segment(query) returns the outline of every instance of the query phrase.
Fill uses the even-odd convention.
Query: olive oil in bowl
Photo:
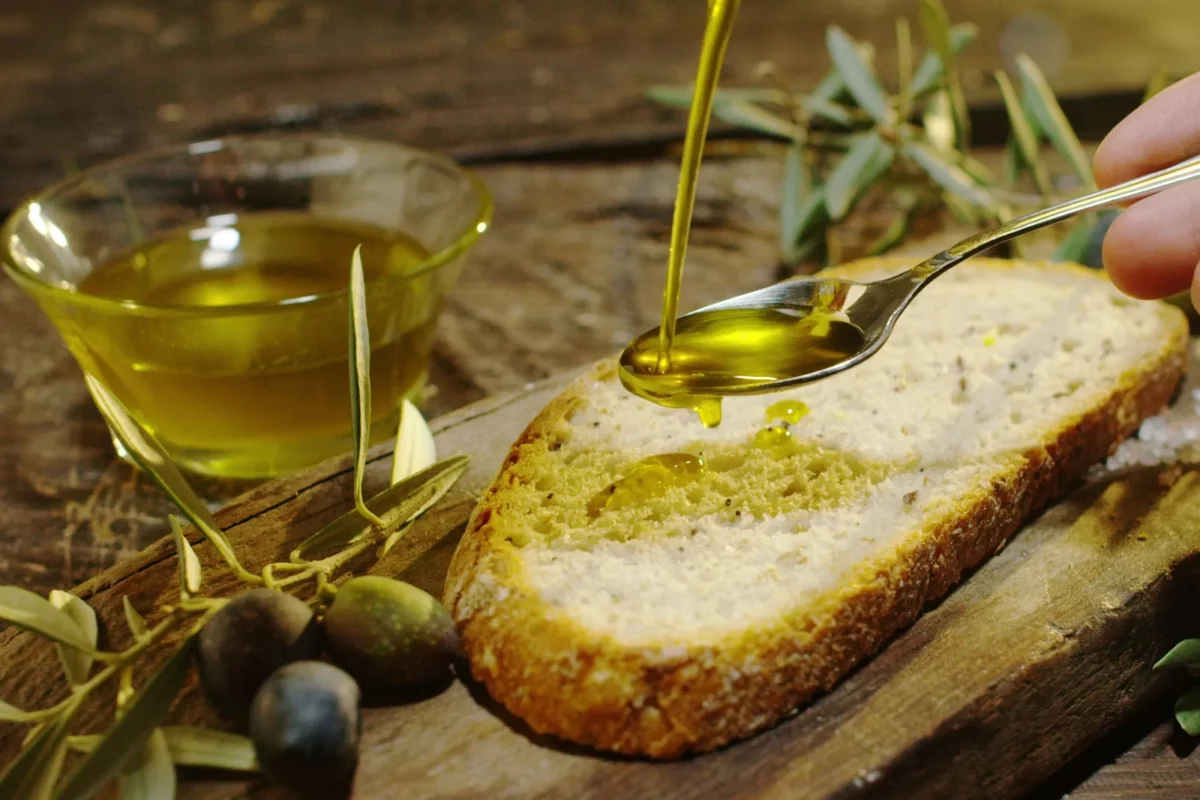
[[[177,144],[94,166],[45,189],[13,212],[0,230],[0,268],[42,307],[85,372],[105,386],[157,439],[177,465],[216,477],[259,478],[286,474],[349,451],[352,446],[349,377],[349,283],[353,251],[361,244],[372,355],[372,431],[377,442],[395,434],[401,399],[418,394],[426,379],[436,320],[467,256],[491,223],[492,200],[485,184],[444,155],[398,143],[318,134],[244,136]]]
[[[423,387],[446,275],[420,268],[430,255],[412,238],[379,227],[305,214],[280,212],[230,215],[147,244],[96,268],[77,288],[84,295],[139,308],[138,315],[96,313],[86,339],[73,344],[85,367],[118,394],[179,462],[197,471],[229,477],[259,477],[289,472],[351,448],[346,290],[353,249],[360,244],[368,290],[368,310],[372,342],[372,406],[378,415],[372,428],[380,439],[388,435],[400,401]]]

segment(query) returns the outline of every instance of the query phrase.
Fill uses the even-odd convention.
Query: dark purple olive
[[[254,696],[268,676],[283,666],[296,661],[318,658],[320,650],[320,638],[318,626],[309,607],[297,598],[279,591],[264,589],[254,589],[238,595],[213,616],[199,634],[198,657],[201,682],[206,698],[223,717],[244,722]]]
[[[281,668],[266,680],[253,700],[250,715],[250,734],[262,772],[270,780],[304,796],[329,798],[348,795],[357,766],[361,724],[359,687],[350,675],[335,666],[320,661],[299,661]]]

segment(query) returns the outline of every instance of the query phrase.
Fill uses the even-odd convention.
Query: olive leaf
[[[214,547],[222,558],[239,577],[248,574],[239,562],[231,545],[191,486],[167,456],[150,433],[143,429],[115,396],[93,377],[85,374],[85,380],[98,408],[115,436],[138,465],[168,497],[181,512],[205,537]]]
[[[959,153],[959,157],[958,164],[962,170],[978,183],[985,186],[994,182],[995,176],[991,169],[984,163],[966,153]]]
[[[0,699],[0,722],[10,722],[23,723],[32,721],[39,716],[34,713],[23,710]]]
[[[57,608],[47,600],[32,592],[13,586],[0,586],[0,619],[81,652],[94,655],[95,651],[87,635],[71,616]]]
[[[932,146],[939,150],[953,151],[955,147],[955,128],[951,110],[949,96],[945,90],[940,90],[932,95],[922,114],[922,121],[926,137]]]
[[[884,231],[870,246],[867,254],[873,256],[886,252],[903,240],[908,233],[916,210],[915,198],[905,197],[899,200],[900,213],[895,216],[889,225]]]
[[[891,124],[891,109],[886,95],[878,79],[854,41],[844,30],[837,26],[827,28],[826,42],[828,51],[836,69],[849,92],[862,109],[868,113],[877,123],[887,125]]]
[[[751,88],[749,89],[719,89],[714,92],[714,105],[726,100],[739,100],[752,103],[765,102],[783,105],[788,102],[788,95],[779,89],[771,88]],[[694,89],[690,86],[655,85],[647,88],[646,93],[649,98],[662,104],[686,109],[690,107],[694,96]]]
[[[794,257],[792,263],[807,263],[816,264],[823,268],[830,265],[830,250],[829,246],[830,230],[824,227],[811,227],[795,245],[793,252]],[[818,190],[815,194],[821,197],[819,207],[823,210],[823,190]]]
[[[1171,668],[1196,666],[1200,665],[1200,638],[1191,638],[1180,641],[1152,666],[1155,670]]]
[[[1035,62],[1024,53],[1018,53],[1015,60],[1022,82],[1022,97],[1024,105],[1036,122],[1042,133],[1069,163],[1088,188],[1093,191],[1097,189],[1090,164],[1077,137],[1047,82]]]
[[[181,766],[213,768],[241,772],[256,772],[259,768],[253,743],[248,737],[222,731],[190,726],[165,726],[160,729],[163,734],[173,762]]]
[[[785,161],[780,202],[780,249],[786,260],[795,263],[798,246],[812,226],[823,221],[825,204],[823,188],[814,184],[811,170],[799,146],[793,145],[789,150]]]
[[[915,98],[937,87],[944,76],[944,63],[937,52],[928,52],[922,59],[908,87],[908,93]],[[978,35],[978,27],[972,23],[959,23],[951,26],[949,37],[952,51],[956,55],[962,52]]]
[[[1071,226],[1067,235],[1062,242],[1056,252],[1054,260],[1061,262],[1083,263],[1094,222],[1094,218],[1090,214],[1078,218]]]
[[[800,198],[811,191],[811,173],[805,160],[803,151],[797,142],[788,148],[784,162],[783,178],[781,183],[779,211],[780,218],[779,235],[780,252],[788,259],[795,245],[796,212],[799,206]]]
[[[761,107],[749,102],[733,100],[718,104],[714,101],[712,115],[732,124],[770,135],[792,140],[802,137],[802,131],[792,122],[769,112]]]
[[[63,753],[67,738],[70,720],[78,705],[67,706],[66,712],[41,727],[33,737],[25,743],[20,753],[8,766],[0,778],[0,798],[33,798],[40,792],[42,797],[50,797],[46,790],[53,787],[61,770]]]
[[[1038,146],[1038,136],[1030,124],[1020,100],[1007,74],[997,69],[994,74],[1002,96],[1012,131],[1011,145],[1021,160],[1012,162],[1014,168],[1028,168],[1032,170],[1034,181],[1040,194],[1045,198],[1049,196],[1051,191],[1049,176],[1039,157]],[[1011,184],[1017,181],[1010,168]]]
[[[55,745],[51,751],[40,776],[36,783],[24,797],[30,800],[51,800],[55,797],[54,790],[60,779],[68,749],[65,735]]]
[[[400,481],[367,501],[366,505],[381,518],[380,528],[385,531],[391,531],[416,518],[446,494],[466,469],[470,456],[458,455],[442,460]],[[356,542],[372,530],[372,526],[354,509],[339,517],[301,543],[290,555],[292,562],[298,562],[314,554]]]
[[[103,738],[102,734],[87,734],[83,735],[72,735],[67,738],[67,742],[69,749],[82,753],[90,753],[95,749]]]
[[[96,613],[88,604],[75,595],[55,589],[50,592],[49,601],[55,608],[63,612],[73,620],[94,651],[98,638],[98,626]],[[57,649],[64,671],[72,685],[78,685],[86,682],[94,658],[87,652],[64,646],[60,644]]]
[[[828,219],[825,187],[821,185],[814,185],[811,191],[800,203],[796,211],[795,235],[789,248],[793,263],[815,256],[812,242],[821,242],[820,248],[824,248],[824,224]]]
[[[391,482],[394,484],[415,473],[430,466],[436,462],[436,446],[433,435],[420,411],[406,398],[402,403],[396,441],[394,449]]]
[[[941,197],[943,202],[959,222],[970,225],[980,224],[980,211],[979,207],[965,201],[957,195],[948,191],[943,191]]]
[[[788,93],[776,88],[752,88],[748,89],[718,89],[713,96],[713,115],[729,123],[743,126],[771,135],[786,138],[795,138],[796,131],[792,123],[775,116],[758,106],[763,103],[786,106],[792,103]],[[808,113],[842,125],[851,125],[854,119],[847,109],[832,102],[842,88],[839,80],[823,90],[821,85],[803,100],[802,107]],[[688,86],[652,86],[647,91],[647,97],[663,104],[686,109],[690,107],[694,94],[693,88]]]
[[[168,516],[169,521],[174,541],[178,554],[178,565],[180,581],[181,595],[186,600],[200,590],[202,579],[201,565],[195,552],[184,534],[178,519],[173,515]]]
[[[1019,182],[1021,175],[1029,168],[1014,137],[1010,136],[1006,144],[1003,164],[1005,184],[1011,188]]]
[[[365,504],[363,498],[363,483],[369,446],[371,414],[370,342],[368,328],[364,279],[360,245],[354,250],[351,266],[349,314],[349,342],[350,398],[354,460],[354,499],[357,512],[374,525],[382,525],[381,520]]]
[[[875,130],[858,137],[844,156],[828,176],[825,186],[826,207],[831,218],[837,221],[845,216],[854,203],[891,165],[896,151]]]
[[[127,595],[122,597],[123,609],[126,622],[129,629],[134,638],[138,640],[142,639],[147,633],[147,627],[144,619],[136,610],[133,606]]]
[[[826,100],[815,94],[811,94],[803,99],[801,105],[805,112],[812,116],[821,118],[829,122],[848,127],[854,124],[854,115],[845,107]]]
[[[1176,719],[1182,729],[1192,736],[1200,735],[1200,688],[1193,688],[1184,693],[1177,701],[1174,708]]]
[[[955,64],[955,52],[952,41],[948,15],[940,0],[921,0],[920,9],[920,21],[925,38],[935,52],[941,63],[956,133],[956,141],[960,147],[965,148],[970,139],[970,122],[964,93],[958,71]]]
[[[950,161],[943,153],[924,143],[909,139],[902,144],[904,154],[924,170],[932,180],[952,195],[975,207],[991,209],[995,204],[991,195],[976,183],[962,167]]]
[[[92,752],[79,762],[58,795],[58,800],[86,800],[108,782],[119,775],[130,761],[141,753],[158,725],[170,708],[186,679],[195,646],[195,635],[186,639],[179,648],[158,670],[145,685],[135,700],[119,715]]]
[[[845,84],[836,70],[831,70],[824,75],[813,90],[809,93],[809,97],[816,97],[829,102],[837,101],[845,95],[846,89]]]
[[[897,100],[898,105],[897,112],[898,117],[902,120],[907,120],[911,112],[913,97],[911,91],[911,87],[913,75],[913,49],[911,31],[907,18],[900,17],[895,20],[895,28],[897,47],[897,84],[900,90]]]
[[[177,790],[176,774],[171,754],[165,737],[161,729],[154,729],[142,749],[139,760],[134,769],[122,775],[120,779],[120,792],[121,800],[173,800]]]
[[[1078,263],[1094,268],[1103,268],[1103,243],[1109,229],[1121,213],[1120,209],[1109,208],[1093,212],[1094,222],[1090,229],[1087,243],[1082,257]]]

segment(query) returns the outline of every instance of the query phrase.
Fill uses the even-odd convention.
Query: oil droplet
[[[695,410],[702,424],[706,428],[713,428],[720,424],[722,417],[721,399],[714,397],[705,397],[703,398],[698,398],[695,406]]]
[[[627,474],[593,496],[588,504],[588,513],[593,519],[606,509],[617,509],[658,496],[670,487],[692,479],[708,470],[702,457],[687,453],[668,453],[649,457],[636,463]]]
[[[783,400],[770,405],[765,411],[767,421],[781,420],[789,424],[796,424],[804,417],[809,414],[810,410],[806,404],[797,400]]]
[[[753,441],[753,445],[758,448],[765,449],[771,449],[792,443],[792,436],[790,431],[785,426],[769,426],[758,431],[755,435]]]

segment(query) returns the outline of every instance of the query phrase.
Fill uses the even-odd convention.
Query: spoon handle
[[[1195,156],[1171,167],[1016,218],[993,229],[976,234],[933,256],[910,270],[910,276],[923,282],[934,278],[967,258],[1028,232],[1068,219],[1077,215],[1148,195],[1200,176],[1200,156]]]

